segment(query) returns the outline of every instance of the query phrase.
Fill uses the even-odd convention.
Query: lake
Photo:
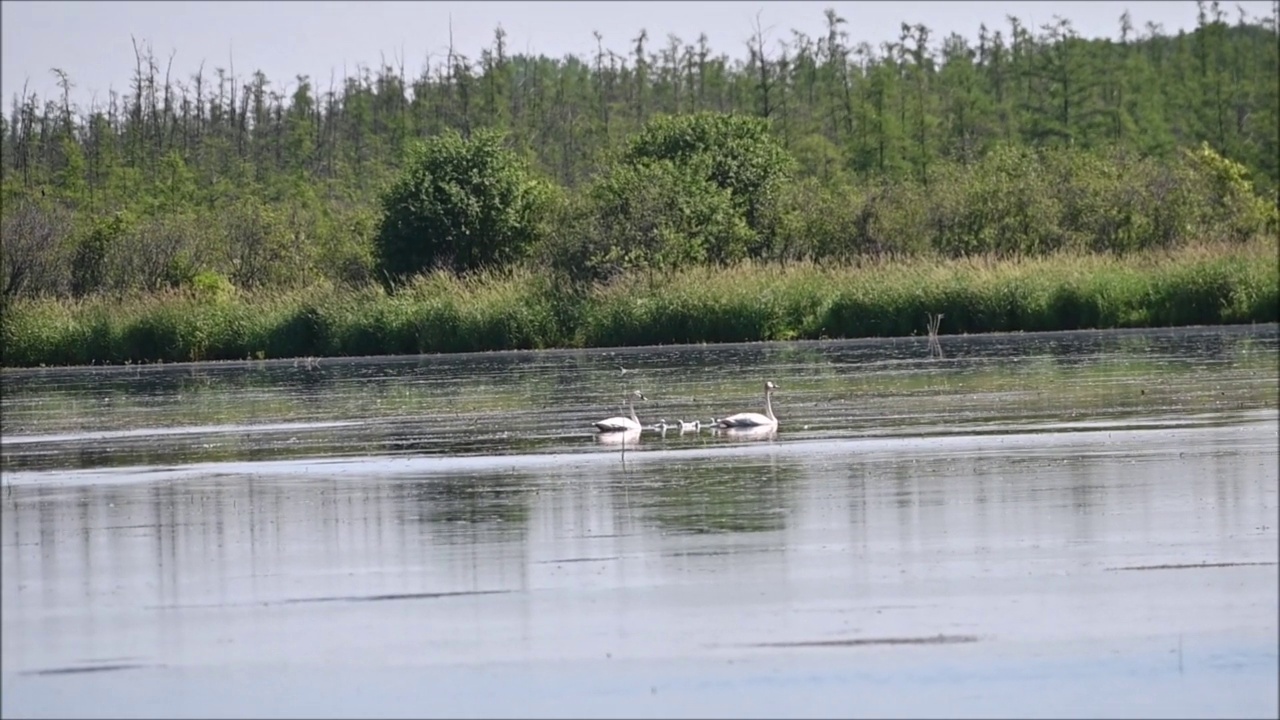
[[[1280,712],[1280,522],[1280,332],[1275,324],[1239,327],[941,337],[936,349],[925,338],[373,358],[4,370],[0,425],[3,470],[0,713],[7,717],[976,716],[1276,717]],[[598,436],[591,422],[626,412],[626,393],[643,391],[635,410],[644,425],[762,410],[764,381],[776,382],[777,433],[753,436],[677,428]]]

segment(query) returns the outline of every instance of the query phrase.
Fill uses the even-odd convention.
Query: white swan
[[[611,417],[592,424],[601,432],[615,432],[640,431],[642,427],[636,415],[633,404],[634,399],[647,400],[639,390],[635,390],[627,396],[627,403],[630,413],[630,417],[619,416]]]
[[[765,413],[744,412],[716,420],[717,426],[724,429],[733,428],[778,427],[778,419],[774,416],[771,405],[771,394],[779,387],[770,381],[765,382]]]
[[[695,420],[690,422],[686,422],[682,420],[677,420],[677,421],[681,434],[692,431],[693,432],[698,432],[701,428],[701,424],[699,420]]]

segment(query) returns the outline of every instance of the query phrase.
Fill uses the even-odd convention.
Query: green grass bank
[[[744,264],[728,268],[699,267],[664,275],[636,274],[583,291],[535,270],[525,269],[458,278],[441,273],[421,277],[393,294],[375,286],[354,289],[325,284],[294,291],[240,292],[228,285],[206,284],[181,292],[68,300],[38,299],[14,301],[0,319],[4,367],[462,352],[490,350],[839,338],[907,336],[926,333],[927,313],[945,313],[940,334],[1231,324],[1280,321],[1280,265],[1275,237],[1240,244],[1209,244],[1123,256],[1077,253],[1020,259],[975,258],[956,260],[918,258],[832,265],[802,263],[786,265]]]

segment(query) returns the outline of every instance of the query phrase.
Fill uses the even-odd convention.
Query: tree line
[[[758,117],[794,164],[793,176],[806,195],[793,199],[796,208],[844,207],[851,192],[871,199],[911,196],[918,206],[965,179],[980,180],[978,168],[1004,167],[1040,153],[1111,158],[1110,171],[1143,169],[1150,188],[1173,182],[1148,164],[1178,162],[1186,148],[1204,148],[1200,163],[1231,162],[1212,172],[1237,176],[1273,200],[1280,178],[1280,58],[1277,54],[1277,17],[1230,16],[1217,2],[1200,2],[1197,28],[1169,36],[1157,25],[1136,28],[1127,13],[1119,18],[1118,40],[1081,38],[1066,18],[1034,28],[1011,16],[1005,28],[980,27],[973,39],[954,34],[938,40],[927,26],[903,24],[898,39],[874,45],[849,40],[846,19],[828,9],[824,35],[798,33],[779,39],[757,27],[739,59],[672,35],[660,41],[642,30],[617,52],[597,34],[597,51],[588,57],[551,58],[510,53],[502,27],[475,57],[453,47],[410,76],[401,59],[325,81],[304,76],[274,82],[258,71],[243,79],[230,67],[201,68],[189,77],[174,77],[172,62],[137,44],[130,88],[82,107],[72,101],[73,77],[59,68],[56,97],[22,93],[0,123],[0,186],[4,199],[5,294],[72,293],[178,284],[214,268],[242,286],[297,282],[317,273],[348,282],[368,280],[377,270],[375,238],[382,219],[379,198],[403,171],[414,142],[455,131],[464,140],[490,131],[535,174],[571,199],[602,196],[602,182],[643,187],[671,168],[646,167],[629,179],[609,170],[627,144],[660,116],[716,113]],[[823,232],[816,217],[792,234],[814,255]],[[866,225],[886,215],[865,204],[845,220]],[[886,243],[864,228],[855,251],[882,251]],[[777,221],[770,226],[772,252],[789,243]],[[982,243],[952,237],[947,248],[983,250]],[[762,217],[746,222],[754,235],[733,242],[758,243]],[[691,216],[689,233],[707,223]],[[649,200],[670,206],[676,196]],[[908,230],[910,222],[881,234]]]

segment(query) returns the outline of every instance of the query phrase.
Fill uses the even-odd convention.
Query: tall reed
[[[743,264],[727,268],[698,267],[664,275],[632,275],[583,292],[533,268],[460,277],[439,273],[422,276],[394,293],[373,285],[353,289],[324,283],[300,290],[244,292],[199,290],[76,300],[21,300],[10,305],[0,322],[4,367],[22,366],[455,352],[489,350],[919,335],[928,333],[927,315],[945,313],[948,334],[1267,322],[1280,321],[1280,269],[1274,237],[1239,245],[1217,244],[1123,256],[1075,253],[1028,259],[913,259],[852,264]]]

